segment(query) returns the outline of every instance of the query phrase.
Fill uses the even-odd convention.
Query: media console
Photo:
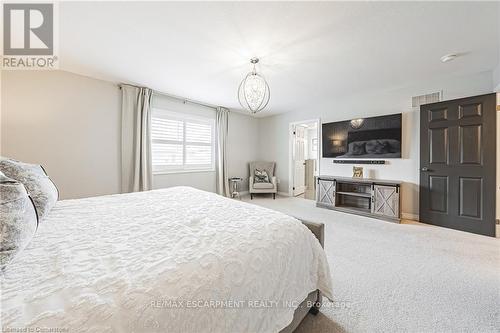
[[[352,178],[329,176],[318,176],[316,180],[317,184],[316,206],[354,214],[377,218],[393,222],[400,223],[400,189],[402,182],[398,181],[361,178]]]

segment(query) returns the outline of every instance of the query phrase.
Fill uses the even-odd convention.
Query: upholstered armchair
[[[249,163],[250,172],[249,185],[249,191],[252,200],[254,194],[265,193],[269,193],[273,194],[273,198],[274,200],[277,192],[277,180],[274,175],[275,169],[275,162],[270,162],[257,161]],[[269,182],[256,182],[255,175],[257,169],[259,174],[264,170],[267,174]]]

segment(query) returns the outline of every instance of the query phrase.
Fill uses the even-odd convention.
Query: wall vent
[[[439,102],[441,101],[442,93],[442,91],[438,92],[436,92],[428,94],[417,96],[412,97],[412,106],[413,108],[417,108],[424,104]]]

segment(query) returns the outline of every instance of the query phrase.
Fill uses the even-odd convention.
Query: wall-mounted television
[[[402,126],[402,113],[390,115],[355,119],[337,122],[324,123],[322,126],[322,152],[324,158],[333,158],[346,159],[353,158],[357,159],[362,158],[368,158],[372,159],[383,158],[401,158]]]

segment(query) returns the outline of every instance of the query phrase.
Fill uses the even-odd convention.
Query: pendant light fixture
[[[260,60],[257,58],[252,58],[250,62],[253,66],[253,70],[249,73],[246,76],[241,82],[238,89],[238,99],[241,106],[252,113],[256,113],[263,110],[268,105],[270,98],[270,89],[268,84],[263,76],[257,72],[256,65]]]
[[[362,127],[364,123],[364,119],[360,118],[356,119],[354,119],[350,121],[350,124],[353,129],[358,129]]]

